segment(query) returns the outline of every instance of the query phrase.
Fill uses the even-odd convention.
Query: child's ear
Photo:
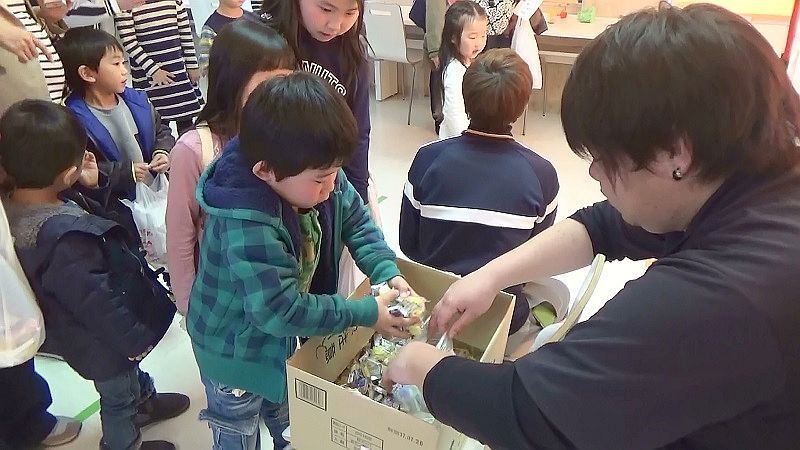
[[[92,69],[85,65],[81,65],[78,69],[78,74],[84,81],[92,83],[96,82],[96,73]]]
[[[264,161],[260,161],[253,166],[252,171],[255,176],[264,181],[271,183],[277,181],[273,171],[270,169]]]

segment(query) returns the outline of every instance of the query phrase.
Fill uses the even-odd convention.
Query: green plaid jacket
[[[280,207],[276,216],[258,209],[222,208],[208,205],[203,188],[215,174],[219,158],[202,175],[197,188],[197,199],[207,215],[197,276],[191,295],[187,326],[201,375],[214,381],[260,395],[273,403],[286,399],[286,361],[294,350],[294,337],[324,335],[339,332],[350,326],[373,326],[377,319],[377,304],[374,296],[350,301],[339,295],[314,295],[298,291],[298,256]],[[338,262],[343,243],[347,245],[360,269],[374,282],[382,282],[400,274],[395,262],[395,255],[385,242],[381,231],[375,226],[355,189],[340,170],[336,188],[331,196],[336,212],[334,224],[336,256],[332,259]],[[277,195],[263,183],[265,199]]]

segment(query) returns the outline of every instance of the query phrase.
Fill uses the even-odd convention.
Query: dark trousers
[[[432,118],[433,118],[437,135],[439,131],[439,126],[443,119],[443,114],[442,110],[443,106],[443,96],[442,73],[441,69],[437,69],[432,67],[429,81],[430,91],[430,102]]]
[[[33,446],[44,440],[56,425],[56,418],[46,411],[52,403],[49,386],[45,380],[35,372],[33,359],[18,366],[0,369],[0,389],[4,393],[0,397],[0,442],[13,448]]]

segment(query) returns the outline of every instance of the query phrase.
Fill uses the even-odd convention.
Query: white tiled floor
[[[372,121],[371,168],[380,196],[386,196],[380,205],[386,239],[398,253],[398,227],[400,202],[407,171],[419,146],[435,139],[427,98],[416,97],[411,127],[406,125],[407,104],[397,96],[372,105]],[[192,405],[189,411],[176,419],[150,427],[144,431],[144,439],[164,439],[172,441],[181,449],[210,449],[210,433],[206,425],[197,420],[197,414],[205,404],[205,397],[187,334],[179,327],[177,318],[168,334],[141,366],[152,374],[160,391],[178,391],[191,396]],[[587,174],[588,164],[572,154],[566,145],[558,114],[553,114],[543,118],[537,111],[529,111],[527,136],[521,136],[522,122],[517,123],[514,132],[519,140],[551,161],[556,168],[560,178],[559,217],[565,217],[578,208],[602,199],[598,186]],[[36,358],[37,369],[49,382],[54,400],[50,412],[74,417],[97,401],[98,397],[91,383],[82,379],[64,363]],[[591,315],[629,279],[641,274],[644,265],[628,261],[608,265],[597,291],[584,316]],[[69,449],[96,449],[100,436],[99,416],[95,413],[85,420],[83,430],[77,441],[60,448]],[[559,276],[573,292],[582,279],[583,271]],[[271,442],[267,433],[262,425],[262,442]]]

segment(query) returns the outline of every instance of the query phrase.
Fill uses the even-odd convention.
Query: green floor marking
[[[88,406],[74,417],[74,419],[80,422],[84,421],[96,413],[100,410],[100,400],[98,399],[93,403]]]

